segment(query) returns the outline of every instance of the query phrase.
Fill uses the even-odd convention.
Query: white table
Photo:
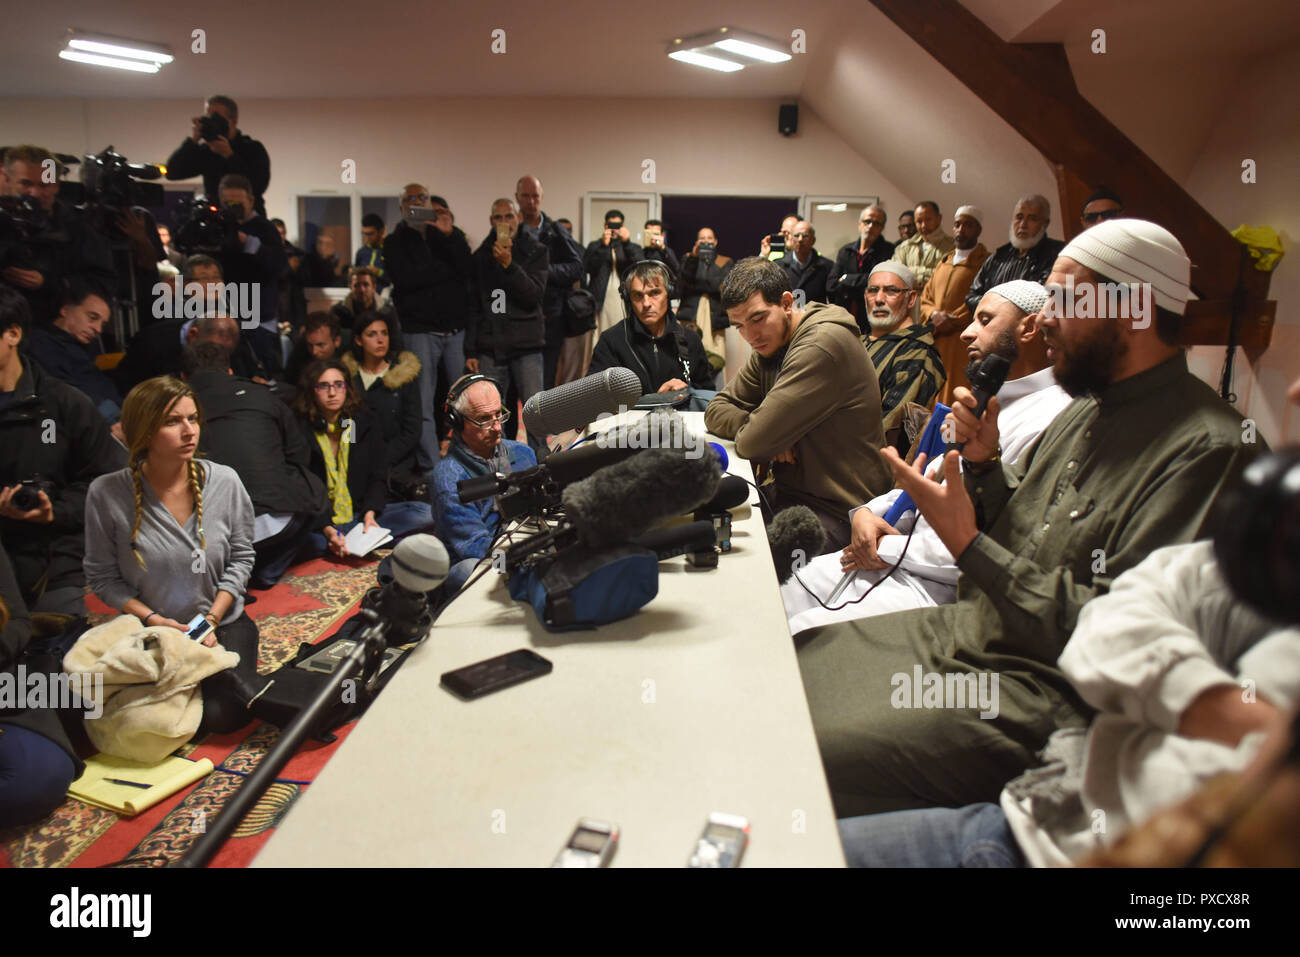
[[[681,557],[660,564],[659,596],[633,616],[589,632],[549,633],[529,606],[510,599],[504,578],[491,572],[453,602],[299,801],[256,860],[253,866],[549,866],[582,816],[619,824],[621,837],[611,866],[683,866],[711,811],[742,815],[751,821],[750,842],[741,866],[842,866],[845,862],[759,510],[733,528],[733,547],[712,570],[694,569]],[[553,673],[465,703],[438,685],[441,673],[522,647],[531,648],[554,663]],[[728,471],[752,479],[748,463],[733,458]],[[694,429],[703,432],[702,414],[688,415]]]

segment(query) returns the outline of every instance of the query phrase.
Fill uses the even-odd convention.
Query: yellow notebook
[[[68,795],[89,804],[127,815],[136,815],[213,772],[214,766],[208,758],[195,761],[173,755],[156,764],[150,765],[101,753],[85,761],[85,772],[69,788]]]

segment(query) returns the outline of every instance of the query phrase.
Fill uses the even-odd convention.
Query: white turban
[[[974,219],[982,225],[983,215],[981,211],[976,207],[972,205],[963,205],[958,208],[954,215],[954,219],[959,216],[966,215]]]
[[[882,272],[892,273],[904,282],[906,289],[913,290],[915,283],[914,275],[911,270],[905,265],[899,262],[891,260],[875,264],[871,269],[871,274]]]
[[[1157,305],[1181,315],[1189,298],[1193,298],[1189,288],[1190,260],[1178,240],[1165,228],[1145,220],[1122,218],[1102,222],[1075,237],[1058,255],[1075,261],[1113,282],[1136,282],[1150,285]]]
[[[1041,311],[1048,297],[1048,293],[1044,286],[1036,282],[1023,279],[1016,279],[997,285],[988,291],[994,293],[1006,299],[1027,314],[1033,314]]]

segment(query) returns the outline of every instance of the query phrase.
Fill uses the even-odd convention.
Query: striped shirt
[[[864,340],[877,373],[882,401],[883,428],[888,442],[896,441],[898,437],[889,433],[901,427],[909,402],[929,408],[946,381],[946,373],[934,341],[932,324],[918,323],[878,337]]]
[[[1016,279],[1025,279],[1040,283],[1045,283],[1055,260],[1065,244],[1061,241],[1045,236],[1023,256],[1008,242],[999,247],[984,263],[972,284],[966,298],[966,302],[973,317],[980,300],[985,293],[998,285]]]

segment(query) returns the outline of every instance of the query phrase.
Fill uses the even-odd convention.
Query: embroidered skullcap
[[[871,273],[886,272],[895,275],[904,282],[906,289],[910,290],[914,288],[915,280],[912,271],[905,265],[899,262],[890,260],[876,264],[871,267]]]
[[[969,216],[982,224],[983,216],[982,211],[973,205],[963,205],[958,208],[954,215],[954,219],[959,216],[965,215]]]
[[[1102,222],[1075,237],[1058,255],[1075,261],[1113,282],[1136,282],[1150,285],[1157,305],[1181,316],[1189,298],[1194,298],[1190,290],[1190,260],[1178,240],[1165,228],[1145,220],[1122,218]]]
[[[999,295],[1011,302],[1027,314],[1033,314],[1041,311],[1048,297],[1048,293],[1044,286],[1039,283],[1023,279],[1014,279],[996,286],[988,291]]]

